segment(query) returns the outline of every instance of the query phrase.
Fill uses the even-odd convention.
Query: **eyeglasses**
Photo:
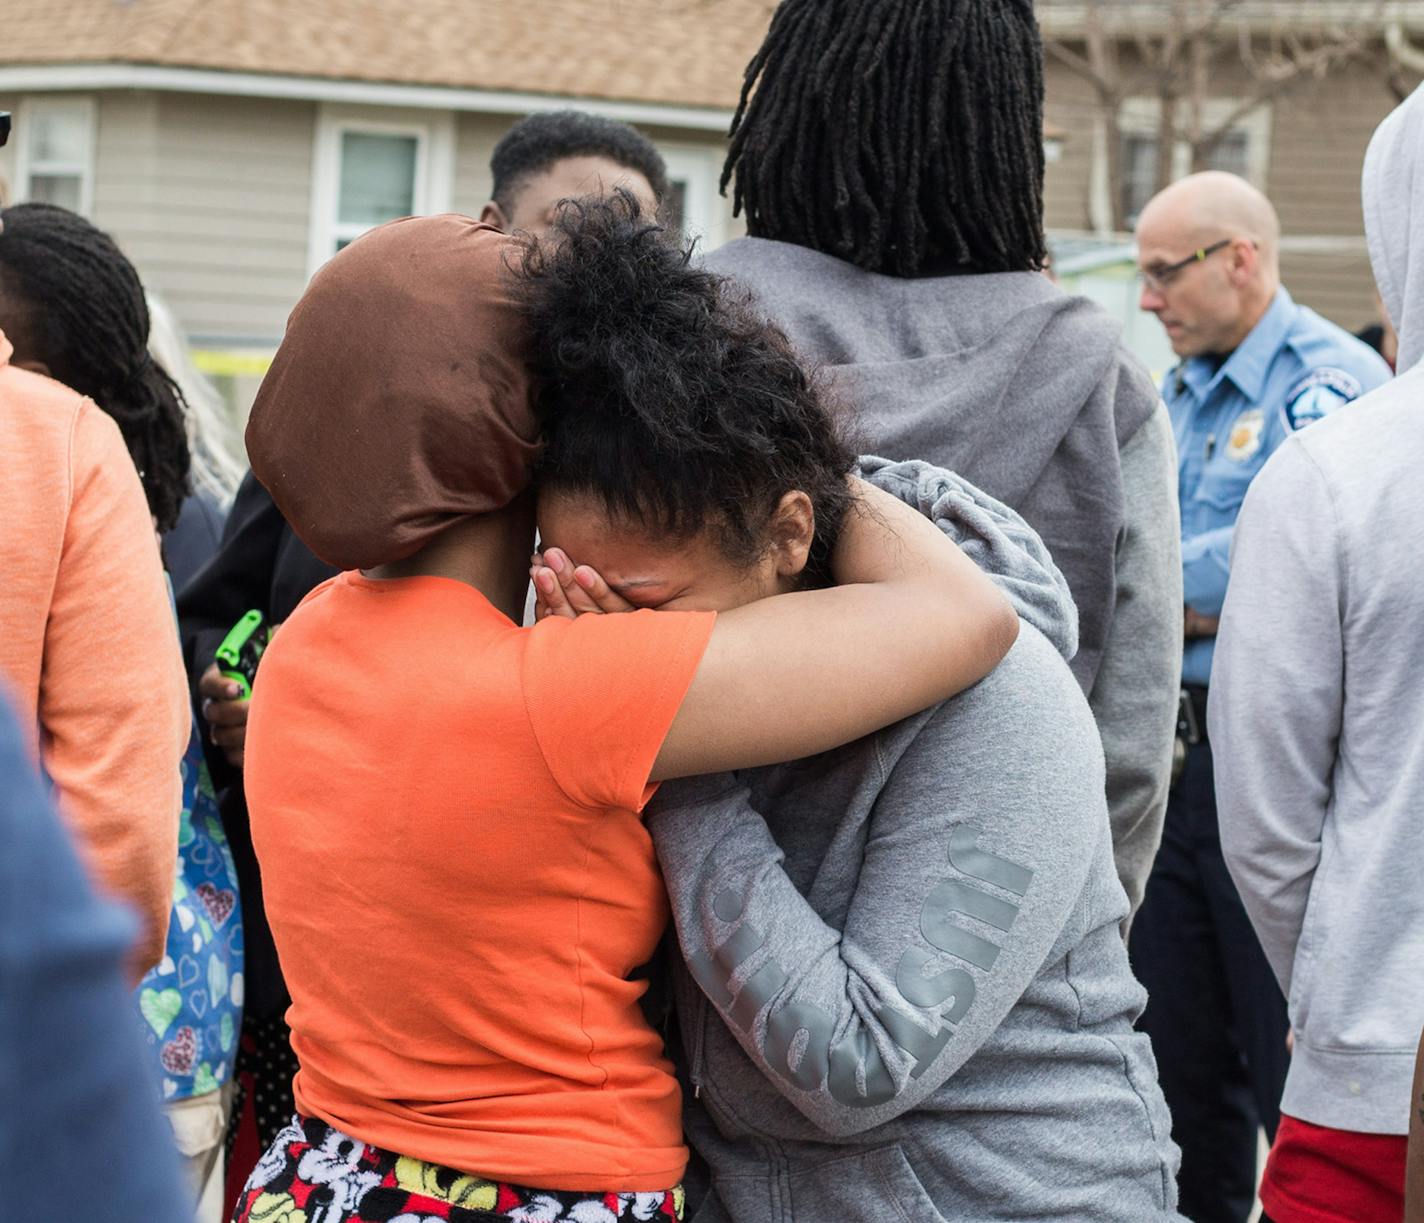
[[[1224,238],[1195,252],[1174,263],[1139,269],[1137,275],[1140,282],[1143,286],[1156,292],[1162,292],[1183,270],[1192,265],[1203,261],[1216,252],[1232,244],[1233,238]]]

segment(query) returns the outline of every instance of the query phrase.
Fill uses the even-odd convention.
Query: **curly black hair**
[[[872,271],[894,275],[1037,270],[1047,257],[1043,225],[1043,51],[1031,0],[781,0],[763,44],[747,67],[721,183],[723,190],[735,178],[734,213],[744,209],[750,234],[809,247]]]
[[[91,399],[117,423],[141,478],[150,510],[161,531],[173,527],[189,488],[190,455],[182,396],[175,383],[147,353],[150,318],[138,272],[108,235],[79,215],[55,205],[31,202],[4,209],[0,216],[0,284],[24,311],[24,327],[34,349],[32,355],[45,364],[54,378]]]
[[[725,556],[742,565],[765,556],[773,514],[785,492],[802,490],[811,498],[817,526],[803,580],[808,585],[829,581],[829,559],[853,495],[846,477],[856,461],[833,413],[782,335],[721,278],[691,264],[691,249],[671,245],[660,227],[644,219],[632,194],[620,190],[611,198],[566,203],[548,239],[526,246],[522,266],[546,441],[535,481],[599,497],[610,514],[677,541],[712,529]]]
[[[562,159],[580,156],[600,156],[641,174],[649,181],[655,199],[661,203],[668,193],[668,179],[664,160],[648,137],[625,123],[582,112],[568,109],[533,114],[516,123],[498,142],[491,156],[492,198],[507,214],[520,187],[532,176],[541,173]]]

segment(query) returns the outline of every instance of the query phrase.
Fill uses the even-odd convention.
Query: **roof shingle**
[[[776,0],[4,0],[0,64],[128,63],[493,90],[722,108],[734,106],[744,70],[767,28]]]

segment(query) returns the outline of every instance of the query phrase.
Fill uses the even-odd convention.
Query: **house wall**
[[[120,151],[101,133],[96,222],[113,228],[156,289],[167,299],[196,342],[208,345],[270,343],[283,333],[286,317],[306,284],[315,104],[289,101],[167,93],[155,95],[158,120],[151,130],[158,144],[140,182],[120,173]],[[118,213],[120,183],[132,210]]]
[[[14,201],[15,195],[15,168],[17,141],[16,136],[13,132],[9,142],[6,147],[0,147],[0,208]],[[0,111],[17,112],[20,102],[20,96],[0,92]]]
[[[1095,144],[1094,124],[1096,103],[1093,89],[1085,79],[1050,63],[1046,70],[1045,122],[1062,133],[1058,158],[1047,164],[1045,174],[1045,222],[1049,231],[1086,231],[1092,228],[1091,201],[1092,170]]]
[[[1374,317],[1373,280],[1364,243],[1359,191],[1364,152],[1374,128],[1397,102],[1380,70],[1357,62],[1321,80],[1309,77],[1270,104],[1268,153],[1263,186],[1279,213],[1283,228],[1282,279],[1297,299],[1354,331]],[[1046,122],[1066,132],[1062,156],[1047,168],[1046,216],[1050,231],[1085,232],[1095,228],[1093,169],[1095,157],[1095,97],[1086,82],[1056,61],[1049,61],[1046,77]],[[1213,72],[1212,97],[1230,99],[1243,97],[1248,86],[1245,70],[1238,65]],[[1131,54],[1127,54],[1124,68],[1132,72]]]
[[[315,262],[312,222],[319,162],[318,134],[324,117],[399,124],[422,123],[451,136],[431,139],[434,205],[476,215],[490,196],[489,160],[494,146],[518,116],[367,106],[324,107],[315,102],[149,91],[111,91],[97,94],[92,220],[115,236],[149,285],[169,303],[208,370],[216,374],[240,411],[245,411]],[[694,176],[705,197],[700,208],[708,246],[743,232],[725,200],[711,198],[726,142],[720,133],[649,127],[648,134],[666,153],[673,173]],[[14,198],[15,142],[0,152],[0,199]],[[21,97],[0,97],[0,109],[21,111]]]

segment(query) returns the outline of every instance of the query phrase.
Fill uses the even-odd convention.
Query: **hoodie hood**
[[[1424,356],[1424,232],[1424,208],[1414,207],[1414,200],[1424,199],[1424,86],[1420,87],[1380,124],[1369,145],[1363,169],[1362,191],[1365,228],[1375,279],[1399,338],[1398,372],[1410,369]]]
[[[833,256],[786,243],[748,238],[728,243],[705,258],[704,265],[750,290],[757,307],[780,326],[841,400],[855,408],[860,430],[872,442],[866,448],[897,457],[943,458],[926,452],[900,454],[878,443],[879,438],[934,438],[957,455],[953,470],[965,472],[1000,499],[1013,504],[1036,483],[1087,404],[1119,359],[1120,327],[1088,299],[1066,295],[1041,274],[1031,272],[902,278],[867,272]],[[1015,438],[1013,448],[1002,445],[1005,435]]]
[[[1039,533],[1070,587],[1078,613],[1078,648],[1070,664],[1082,690],[1092,692],[1102,661],[1117,600],[1117,564],[1127,511],[1121,463],[1123,449],[1160,405],[1160,397],[1147,372],[1120,348],[1120,325],[1084,298],[1068,296],[1038,272],[1018,272],[903,278],[871,273],[832,256],[781,242],[746,237],[723,245],[703,259],[703,266],[722,275],[783,331],[849,418],[849,432],[861,451],[900,461],[919,459],[952,472],[1017,513]]]
[[[861,456],[858,475],[871,484],[919,510],[953,540],[1006,594],[1020,618],[1042,632],[1066,660],[1071,660],[1078,648],[1078,617],[1068,583],[1054,563],[1041,538],[1018,514],[955,474],[922,461],[895,462],[874,456]]]

